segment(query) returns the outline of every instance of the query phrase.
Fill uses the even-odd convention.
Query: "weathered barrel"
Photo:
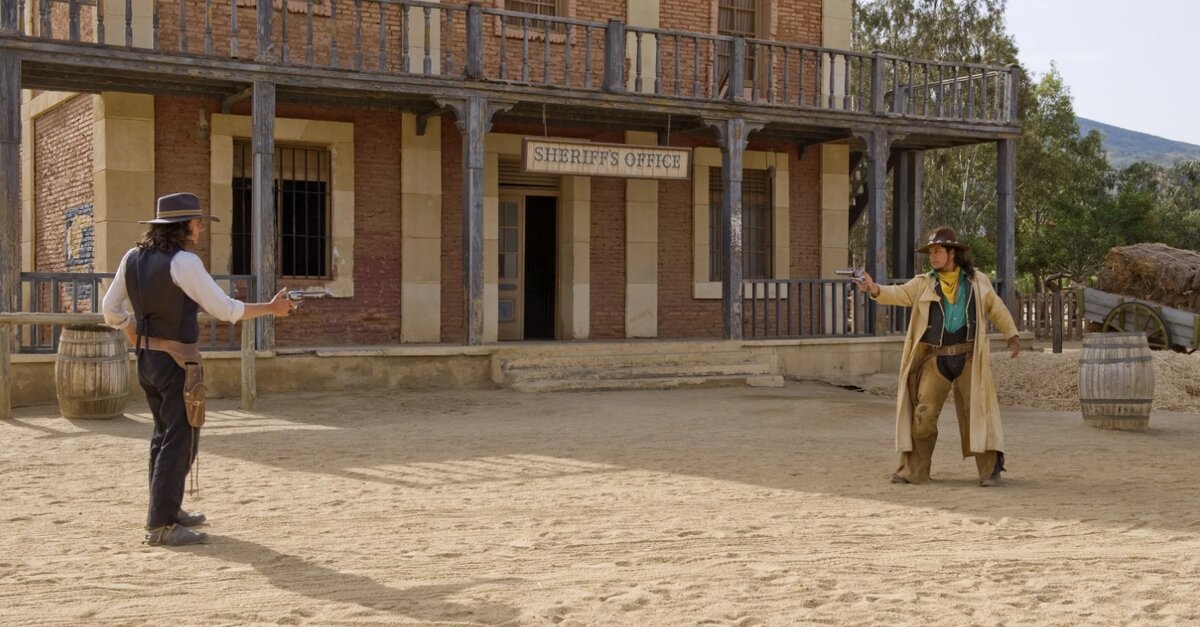
[[[96,419],[114,418],[123,414],[130,389],[130,369],[126,342],[119,331],[103,326],[71,326],[63,329],[60,337],[55,368],[55,380],[60,412],[65,418]]]
[[[1084,336],[1079,375],[1079,389],[1082,412],[1085,423],[1096,428],[1136,431],[1147,428],[1154,394],[1154,375],[1153,358],[1145,333],[1095,333]]]

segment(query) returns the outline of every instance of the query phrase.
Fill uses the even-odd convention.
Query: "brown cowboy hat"
[[[183,192],[165,195],[158,198],[156,204],[156,219],[138,222],[142,224],[166,224],[183,222],[195,219],[208,219],[219,223],[220,219],[204,212],[199,199],[195,194]]]
[[[933,246],[942,246],[946,248],[955,248],[966,251],[970,248],[963,244],[959,243],[957,235],[953,229],[943,226],[936,229],[929,235],[928,242],[923,246],[917,249],[917,253],[928,254],[929,249]]]

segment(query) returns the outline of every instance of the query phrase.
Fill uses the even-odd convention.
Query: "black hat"
[[[183,222],[195,219],[208,219],[220,222],[219,218],[203,212],[199,198],[195,194],[183,192],[165,195],[158,198],[156,205],[156,219],[138,222],[144,224],[166,224]]]
[[[918,253],[927,254],[930,248],[935,245],[942,246],[946,248],[955,248],[966,251],[969,247],[958,242],[957,236],[954,230],[949,227],[942,227],[935,229],[929,236],[928,241],[925,245],[917,249]]]

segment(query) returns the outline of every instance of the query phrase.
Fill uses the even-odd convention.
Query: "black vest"
[[[977,317],[973,281],[968,292],[966,325],[954,333],[947,333],[944,329],[944,312],[941,299],[944,296],[938,279],[934,275],[935,292],[939,296],[939,300],[930,304],[928,319],[928,324],[920,340],[921,342],[939,346],[945,346],[974,340],[976,336],[976,325]],[[964,275],[963,279],[968,279]]]
[[[125,269],[126,286],[130,301],[133,305],[138,335],[145,337],[152,337],[194,344],[199,338],[198,305],[175,284],[171,276],[171,263],[177,251],[168,252],[139,250],[129,256]]]

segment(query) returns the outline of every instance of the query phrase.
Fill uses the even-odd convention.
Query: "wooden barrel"
[[[130,389],[130,375],[129,358],[125,340],[120,331],[99,325],[93,326],[73,326],[64,328],[60,337],[55,368],[55,380],[60,412],[64,418],[97,419],[113,418],[123,414]]]
[[[1147,427],[1154,394],[1154,376],[1153,357],[1144,332],[1134,333],[1095,333],[1085,335],[1080,363],[1079,384],[1080,402],[1085,423],[1096,428],[1135,431],[1143,430]]]

